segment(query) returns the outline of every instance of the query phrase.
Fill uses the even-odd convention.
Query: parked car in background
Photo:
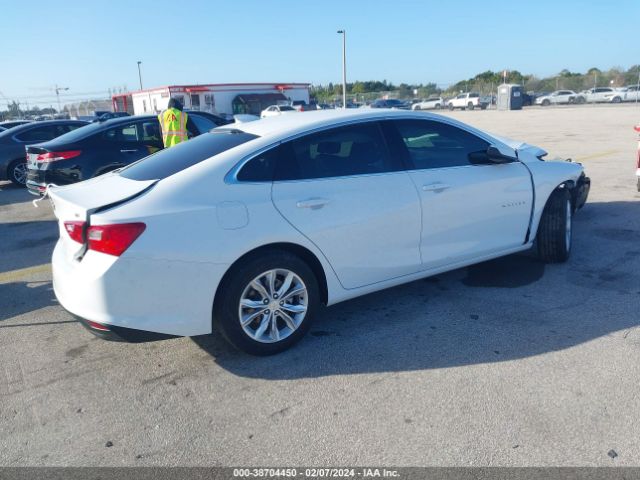
[[[529,106],[533,105],[534,100],[534,96],[530,93],[526,93],[522,92],[521,94],[522,100],[522,106]]]
[[[72,120],[51,120],[39,122],[31,122],[13,127],[0,133],[0,180],[9,180],[19,186],[25,186],[27,173],[25,146],[50,140],[86,125],[87,122]]]
[[[302,100],[296,100],[291,102],[291,106],[295,109],[300,112],[311,111],[318,110],[318,107],[316,103],[307,103],[306,101]]]
[[[130,116],[129,113],[125,112],[105,112],[97,111],[95,117],[92,121],[93,122],[104,121],[115,118],[118,118]]]
[[[378,99],[370,104],[370,108],[384,108],[405,109],[409,110],[410,106],[409,102],[404,101],[397,99]]]
[[[413,104],[411,108],[413,110],[441,109],[445,105],[443,97],[433,97]]]
[[[188,119],[190,118],[197,128],[198,134],[200,134],[213,128],[234,123],[235,116],[229,118],[203,111],[186,109],[185,111],[188,115]],[[259,118],[259,117],[251,115],[251,117]],[[211,124],[215,125],[212,128]]]
[[[163,149],[163,145],[159,121],[156,115],[146,115],[118,118],[91,124],[50,141],[26,147],[28,170],[26,184],[30,194],[39,195],[45,191],[47,184],[65,185],[85,180],[122,167]],[[193,111],[188,111],[187,130],[190,139],[219,126],[209,116],[219,118],[214,115]]]
[[[262,111],[260,117],[265,118],[284,114],[297,113],[298,111],[293,107],[289,105],[273,105],[268,107]]]
[[[0,122],[0,127],[7,129],[22,125],[29,123],[31,123],[31,120],[10,120],[12,121],[8,121]]]
[[[447,106],[450,110],[454,110],[455,108],[459,108],[462,110],[473,110],[476,108],[486,109],[489,104],[489,102],[486,97],[481,97],[479,93],[475,92],[469,92],[460,94],[448,101]]]
[[[99,337],[115,339],[202,335],[216,331],[236,347],[253,355],[272,355],[293,346],[309,330],[321,304],[330,305],[404,283],[535,247],[542,262],[566,262],[572,249],[572,216],[586,201],[590,183],[580,164],[563,161],[542,161],[545,151],[525,143],[502,139],[449,118],[426,113],[361,109],[290,115],[218,129],[112,173],[72,187],[53,187],[48,190],[61,230],[52,258],[53,287],[60,304]]]
[[[541,95],[535,98],[535,105],[547,106],[553,104],[567,104],[574,103],[577,95],[574,91],[570,90],[558,90],[546,95]]]
[[[578,104],[587,103],[621,103],[624,97],[624,93],[609,87],[598,87],[586,90],[576,95],[574,102]]]
[[[629,85],[620,90],[623,94],[623,101],[627,102],[631,102],[640,101],[640,85]]]

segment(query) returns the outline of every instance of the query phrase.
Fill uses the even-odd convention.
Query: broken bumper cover
[[[582,208],[586,202],[590,190],[591,182],[590,178],[584,175],[584,172],[579,178],[577,182],[576,186],[573,192],[575,210]]]
[[[139,343],[165,340],[179,337],[180,336],[152,332],[111,325],[97,323],[80,317],[70,312],[69,313],[84,327],[96,336],[102,339],[110,341],[134,343]]]

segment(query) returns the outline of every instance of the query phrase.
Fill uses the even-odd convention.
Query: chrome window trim
[[[343,121],[314,128],[282,138],[245,156],[237,162],[227,173],[224,177],[224,184],[255,184],[276,183],[273,181],[241,181],[237,179],[238,172],[250,161],[266,151],[277,147],[282,144],[304,136],[346,126],[372,122],[379,122],[389,120],[422,120],[426,121],[439,122],[464,131],[470,134],[478,137],[494,146],[497,140],[493,138],[481,131],[475,132],[449,121],[447,117],[437,118],[430,117],[434,114],[426,114],[430,116],[426,118],[424,112],[409,111],[402,115],[390,115],[382,113],[371,118],[361,118]],[[392,172],[383,172],[372,174],[364,174],[334,177],[320,177],[323,178],[341,178],[379,175],[398,172],[397,170]],[[297,180],[284,180],[279,182],[317,180],[319,179],[299,179]],[[417,171],[414,169],[405,169],[398,171],[402,172]],[[459,168],[457,167],[444,167],[447,168]]]

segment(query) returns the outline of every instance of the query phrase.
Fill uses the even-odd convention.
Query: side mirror
[[[498,164],[512,162],[516,160],[516,158],[511,156],[505,155],[496,147],[491,144],[487,149],[486,154],[487,152],[487,157],[490,162]]]

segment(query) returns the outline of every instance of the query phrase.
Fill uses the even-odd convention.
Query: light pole
[[[58,85],[56,85],[54,90],[56,94],[58,107],[58,113],[60,113],[61,109],[59,94],[60,91],[66,91],[70,89],[67,87],[58,87]]]
[[[141,61],[137,61],[137,64],[139,76],[140,90],[142,90],[143,89],[141,75]]]
[[[342,34],[343,38],[343,109],[347,109],[346,96],[346,30],[337,30],[337,34]]]

